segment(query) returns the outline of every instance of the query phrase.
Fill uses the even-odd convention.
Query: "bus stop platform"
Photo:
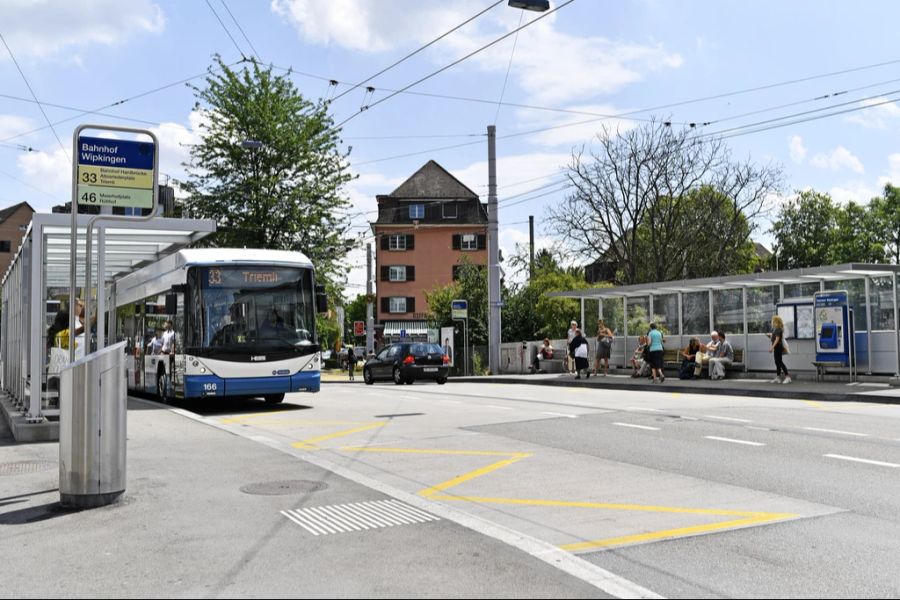
[[[575,375],[560,374],[507,375],[451,378],[450,383],[467,382],[510,384],[524,384],[563,387],[579,387],[587,389],[600,389],[728,396],[764,397],[818,401],[861,402],[892,404],[900,404],[900,388],[895,378],[859,376],[860,381],[850,382],[838,375],[823,383],[804,378],[811,375],[803,374],[801,379],[794,378],[791,384],[770,383],[774,373],[760,373],[729,372],[725,379],[714,381],[707,379],[680,380],[676,377],[667,376],[664,383],[654,383],[646,378],[633,378],[624,372],[616,373],[612,372],[607,376],[592,376],[575,380]]]

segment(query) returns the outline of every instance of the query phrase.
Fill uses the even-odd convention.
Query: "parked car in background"
[[[435,380],[438,384],[446,383],[449,371],[449,357],[443,353],[441,346],[432,343],[413,342],[409,343],[398,343],[384,348],[373,357],[368,358],[363,368],[363,375],[365,383],[370,385],[379,380],[392,380],[396,385],[411,384],[416,380],[423,379]]]

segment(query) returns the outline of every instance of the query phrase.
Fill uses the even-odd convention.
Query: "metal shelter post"
[[[866,375],[872,375],[872,338],[871,334],[873,330],[870,297],[870,285],[871,277],[867,275],[864,280],[865,288],[865,299],[866,321],[867,325],[866,330],[867,364]]]
[[[38,225],[36,234],[40,236],[36,240],[34,229],[27,243],[31,248],[26,250],[29,260],[29,278],[30,292],[32,300],[26,308],[30,317],[30,333],[27,342],[30,355],[27,374],[30,382],[30,391],[29,406],[26,416],[26,421],[36,423],[43,422],[42,401],[45,351],[42,343],[44,330],[44,314],[46,310],[45,293],[42,274],[43,256],[42,227]]]
[[[743,323],[744,345],[744,371],[748,372],[749,354],[749,335],[748,326],[747,303],[747,286],[742,286],[742,305]]]
[[[683,338],[684,334],[683,325],[683,294],[680,290],[678,293],[677,291],[678,315],[678,325],[679,337]]]
[[[714,322],[714,306],[713,291],[711,287],[708,291],[709,330],[712,331],[715,329]]]
[[[624,342],[623,359],[622,366],[624,367],[628,365],[628,346],[627,342],[628,332],[628,315],[627,296],[623,296],[623,336]]]
[[[896,350],[896,372],[895,377],[900,378],[900,310],[898,310],[897,274],[895,271],[892,276],[893,301]]]

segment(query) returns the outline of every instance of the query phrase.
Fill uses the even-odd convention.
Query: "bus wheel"
[[[157,395],[157,400],[162,403],[168,403],[168,398],[166,394],[166,391],[168,387],[168,377],[164,370],[160,370],[157,375],[157,383],[156,387]]]
[[[285,393],[279,394],[273,394],[264,396],[264,399],[267,404],[272,404],[281,403],[285,397]]]

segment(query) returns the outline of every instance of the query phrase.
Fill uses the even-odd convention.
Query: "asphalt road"
[[[601,597],[898,597],[900,589],[900,406],[573,388],[449,382],[446,386],[327,383],[319,394],[295,394],[275,408],[259,403],[195,404],[130,412],[129,502],[119,510],[129,535],[101,529],[114,510],[41,519],[43,495],[15,507],[10,477],[0,482],[0,545],[27,565],[61,548],[66,576],[76,578],[80,557],[65,548],[113,546],[125,557],[122,573],[85,580],[81,588],[65,588],[65,580],[35,582],[15,568],[12,588],[22,595],[29,584],[50,595],[233,596],[238,595],[306,596]],[[441,519],[383,530],[318,535],[309,509],[394,500]],[[328,482],[328,490],[302,496],[258,501],[236,492],[242,483],[292,478]],[[38,457],[51,454],[49,447],[0,447],[0,456]],[[53,484],[37,474],[24,481],[38,492]],[[202,460],[184,458],[202,448]],[[139,547],[154,549],[139,561]],[[169,576],[147,580],[148,572]]]

